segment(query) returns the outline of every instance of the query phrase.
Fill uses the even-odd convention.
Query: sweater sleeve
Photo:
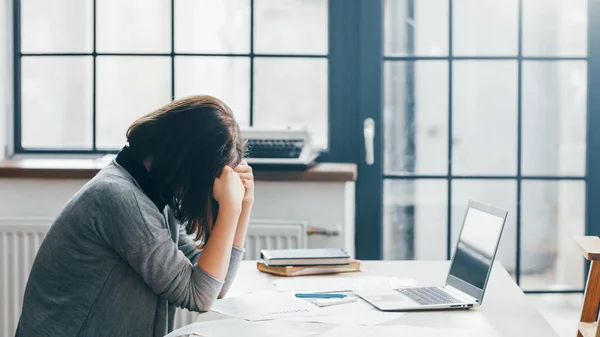
[[[135,193],[130,186],[112,186],[99,193],[99,198],[96,205],[103,209],[99,213],[110,211],[111,221],[104,221],[101,230],[101,234],[107,242],[140,276],[144,281],[156,294],[177,306],[195,311],[208,311],[222,290],[224,282],[215,278],[204,271],[187,257],[172,240],[163,215],[150,200],[140,193]],[[105,215],[100,218],[105,219]]]
[[[232,247],[231,255],[228,269],[222,289],[217,298],[222,298],[225,296],[234,280],[243,257],[245,250],[242,248]],[[202,250],[198,248],[197,249],[198,243],[193,240],[191,235],[187,234],[184,227],[180,225],[179,230],[179,243],[178,247],[191,262],[192,264],[196,264]]]
[[[231,287],[244,256],[245,249],[236,247],[231,247],[231,256],[229,260],[229,266],[227,270],[227,275],[225,275],[225,281],[218,297],[223,299]],[[199,243],[193,240],[191,235],[187,234],[184,227],[180,225],[179,228],[179,248],[192,264],[198,263],[198,258],[202,253],[202,249],[197,248]]]
[[[224,282],[215,278],[204,271],[196,264],[192,264],[188,259],[177,247],[167,233],[154,239],[143,243],[125,252],[125,258],[132,267],[156,293],[174,305],[194,311],[208,311],[222,289]]]
[[[226,295],[232,284],[234,280],[241,263],[245,250],[234,246],[233,245],[232,249],[229,265],[225,280],[221,290],[217,298],[222,298]]]

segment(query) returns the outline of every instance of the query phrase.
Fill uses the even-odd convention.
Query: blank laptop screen
[[[504,218],[496,216],[474,208],[469,208],[465,218],[462,231],[450,271],[451,275],[464,281],[480,289],[484,288],[487,277],[490,271],[499,238],[501,234],[504,221]]]

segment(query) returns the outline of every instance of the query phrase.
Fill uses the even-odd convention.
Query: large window
[[[509,215],[498,255],[499,259],[525,291],[574,291],[583,288],[584,264],[572,240],[572,236],[585,234],[587,79],[587,0],[386,0],[384,8],[384,166],[384,257],[391,259],[447,259],[452,255],[468,199],[475,199],[508,209]]]
[[[15,152],[102,152],[118,150],[125,141],[125,130],[132,121],[173,99],[195,94],[209,94],[222,99],[232,108],[240,124],[261,127],[305,127],[313,132],[317,146],[328,147],[328,77],[329,67],[328,0],[322,0],[126,0],[15,0],[16,13],[15,32],[15,90]]]

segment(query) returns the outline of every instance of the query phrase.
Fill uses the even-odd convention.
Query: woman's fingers
[[[252,169],[249,165],[245,164],[240,164],[233,170],[239,173],[250,172],[252,172]]]
[[[254,178],[252,173],[250,172],[246,173],[238,173],[239,177],[242,179],[249,180],[253,180]]]
[[[252,167],[248,165],[243,161],[243,162],[234,169],[234,171],[238,173],[242,179],[253,180],[254,178],[253,174]]]

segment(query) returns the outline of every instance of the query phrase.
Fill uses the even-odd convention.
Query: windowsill
[[[105,158],[83,158],[67,159],[45,158],[14,158],[0,161],[0,178],[56,179],[90,179],[94,176],[105,166],[111,161]],[[318,182],[337,182],[356,181],[357,169],[355,164],[335,163],[320,163],[315,166],[305,171],[279,170],[255,170],[254,172],[256,181],[295,181]]]

